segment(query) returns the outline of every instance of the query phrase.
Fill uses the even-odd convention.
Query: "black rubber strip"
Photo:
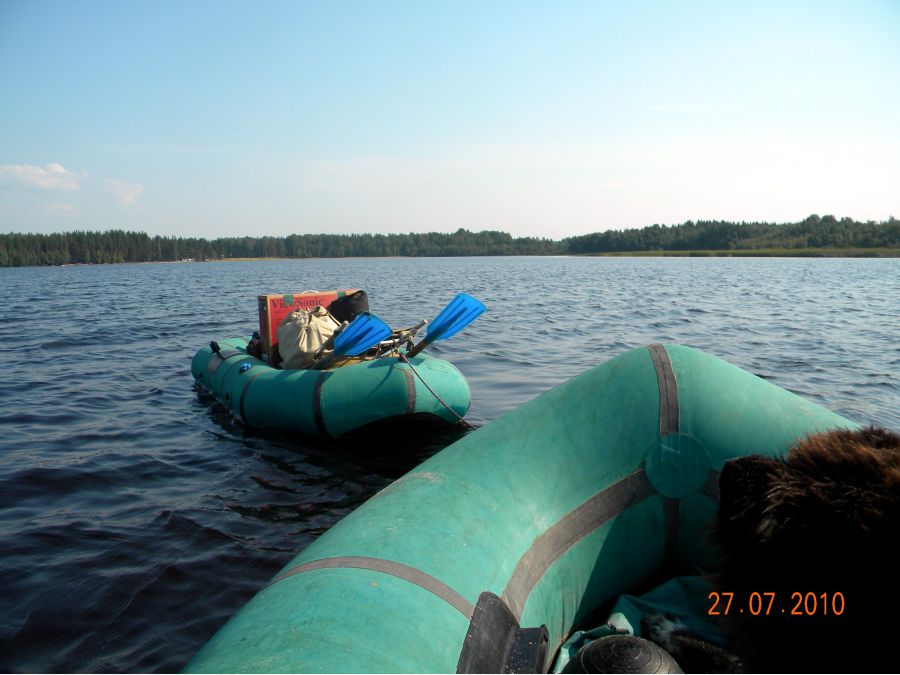
[[[533,541],[531,546],[519,560],[503,592],[502,597],[517,620],[521,619],[522,612],[530,592],[545,573],[568,550],[592,532],[631,506],[656,493],[647,478],[644,470],[640,469],[596,494],[568,513]]]
[[[416,391],[414,373],[408,368],[402,368],[406,380],[407,396],[407,403],[406,414],[408,415],[414,413],[416,408]]]
[[[665,538],[665,556],[667,560],[674,559],[675,553],[675,547],[677,542],[680,526],[680,500],[672,498],[663,498],[663,509]]]
[[[474,609],[471,621],[465,637],[456,669],[456,673],[544,673],[548,642],[547,626],[522,629],[502,599],[490,592],[482,592]]]
[[[233,349],[231,349],[212,353],[207,363],[207,371],[210,376],[214,373],[222,363],[235,356],[246,356],[245,352]]]
[[[455,673],[502,673],[514,634],[519,629],[519,625],[502,599],[490,592],[482,592],[474,608],[470,624],[465,637]]]
[[[413,567],[400,563],[380,558],[359,556],[342,556],[311,561],[290,569],[274,578],[266,587],[267,588],[289,577],[308,571],[324,569],[344,569],[348,568],[370,570],[390,575],[411,583],[430,592],[456,609],[467,618],[471,620],[475,607],[459,593],[436,578]]]
[[[663,344],[652,344],[647,346],[657,375],[660,401],[659,422],[660,438],[680,432],[678,393],[677,383],[671,361]],[[680,521],[679,510],[679,500],[664,498],[663,503],[666,539],[665,546],[666,556],[670,558],[675,555],[675,546],[678,538]]]
[[[323,370],[319,375],[314,386],[313,393],[313,406],[314,420],[319,433],[326,437],[331,437],[325,425],[321,402],[322,387],[331,373]]]
[[[246,421],[244,410],[245,397],[250,384],[258,377],[265,372],[262,368],[258,368],[257,371],[250,376],[245,383],[240,395],[239,408],[239,416],[242,421]]]
[[[670,359],[664,346],[660,344],[652,344],[647,346],[651,356],[657,375],[660,399],[660,436],[662,437],[679,432],[679,415],[677,383]]]

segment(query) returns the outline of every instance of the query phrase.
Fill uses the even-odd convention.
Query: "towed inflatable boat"
[[[619,356],[546,393],[448,447],[370,499],[299,554],[202,648],[186,668],[192,672],[540,672],[564,666],[567,643],[591,616],[603,616],[620,596],[712,561],[702,534],[716,510],[719,471],[727,459],[748,454],[782,455],[800,436],[856,424],[725,362],[693,349],[670,345],[652,345]]]
[[[470,391],[464,376],[449,362],[422,354],[404,361],[394,357],[386,357],[352,363],[332,370],[279,370],[247,352],[248,338],[233,338],[200,349],[192,360],[192,373],[198,388],[213,395],[244,423],[251,427],[288,429],[325,437],[338,437],[375,423],[405,418],[447,423],[457,423],[467,412],[470,402]]]
[[[197,388],[213,395],[239,419],[252,427],[275,427],[328,437],[342,436],[373,424],[403,419],[445,423],[461,422],[470,405],[470,392],[464,376],[447,361],[418,354],[431,343],[456,335],[486,310],[485,304],[468,294],[460,293],[430,322],[424,321],[412,328],[395,331],[368,310],[366,291],[352,289],[258,296],[260,329],[251,339],[241,338],[212,343],[196,352],[191,365]],[[314,365],[314,369],[277,369],[282,360],[278,327],[298,314],[305,315],[304,326],[309,328],[309,310],[330,318],[333,325],[345,321],[317,351],[321,358],[307,355],[305,341],[302,360],[289,359],[284,363]],[[427,324],[427,335],[416,344],[412,343],[417,331]],[[284,351],[289,355],[298,348],[289,342]],[[300,328],[290,339],[304,334]]]

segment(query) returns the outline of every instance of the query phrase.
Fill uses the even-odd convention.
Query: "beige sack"
[[[277,329],[278,349],[283,360],[280,367],[284,369],[303,369],[311,367],[314,363],[313,355],[334,333],[339,326],[337,322],[324,307],[316,307],[311,311],[297,310],[287,315]]]

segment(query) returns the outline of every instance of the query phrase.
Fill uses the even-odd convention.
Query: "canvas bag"
[[[283,360],[280,367],[284,369],[303,369],[311,367],[314,363],[313,355],[334,333],[339,325],[326,309],[320,306],[310,311],[299,309],[287,315],[277,329],[278,349]]]

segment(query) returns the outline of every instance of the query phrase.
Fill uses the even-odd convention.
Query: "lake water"
[[[356,286],[368,289],[372,310],[396,326],[432,317],[458,291],[469,291],[487,304],[490,311],[465,332],[430,349],[455,363],[468,378],[474,398],[468,419],[477,427],[581,372],[631,348],[666,340],[701,348],[855,420],[900,430],[900,259],[557,258],[369,259],[272,261],[13,269],[0,269],[0,347],[7,376],[0,397],[0,671],[171,671],[180,669],[218,627],[295,554],[368,497],[464,432],[456,431],[399,438],[396,450],[377,438],[329,445],[284,433],[244,431],[216,404],[198,399],[192,388],[189,359],[209,340],[250,333],[256,325],[256,294]]]

